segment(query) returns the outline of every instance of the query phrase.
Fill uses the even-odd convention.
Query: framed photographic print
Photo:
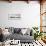
[[[17,20],[21,19],[21,14],[8,14],[8,20]]]

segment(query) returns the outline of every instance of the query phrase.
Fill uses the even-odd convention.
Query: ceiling
[[[40,1],[38,0],[11,0],[14,1]],[[3,1],[10,1],[8,0],[0,0]]]
[[[9,2],[12,2],[12,1],[27,1],[27,4],[29,1],[38,1],[41,2],[44,1],[44,0],[0,0],[0,1],[9,1]],[[45,0],[46,1],[46,0]]]

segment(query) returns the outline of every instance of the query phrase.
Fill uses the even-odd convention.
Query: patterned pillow
[[[14,33],[14,27],[9,27],[8,32],[12,33],[13,35]]]
[[[14,33],[20,33],[21,29],[19,28],[14,28]]]

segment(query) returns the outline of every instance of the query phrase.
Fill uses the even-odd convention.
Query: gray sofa
[[[23,35],[15,33],[15,34],[12,35],[12,34],[8,37],[12,40],[13,39],[18,40],[20,40],[21,43],[28,43],[33,42],[34,39],[33,36],[25,35]]]
[[[31,36],[29,35],[27,34],[29,33],[27,33],[23,35],[21,32],[21,29],[23,28],[15,28],[11,27],[8,29],[11,34],[9,36],[5,37],[5,39],[9,39],[10,37],[10,40],[16,39],[14,40],[20,40],[21,43],[28,43],[33,42],[34,38],[31,34]],[[32,34],[32,30],[30,33]]]

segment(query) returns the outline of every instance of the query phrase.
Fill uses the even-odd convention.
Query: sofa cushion
[[[15,34],[9,36],[9,37],[11,40],[14,39],[16,40],[20,40],[20,42],[32,42],[33,39],[34,41],[34,37],[32,36],[27,35],[23,35],[15,33]]]

